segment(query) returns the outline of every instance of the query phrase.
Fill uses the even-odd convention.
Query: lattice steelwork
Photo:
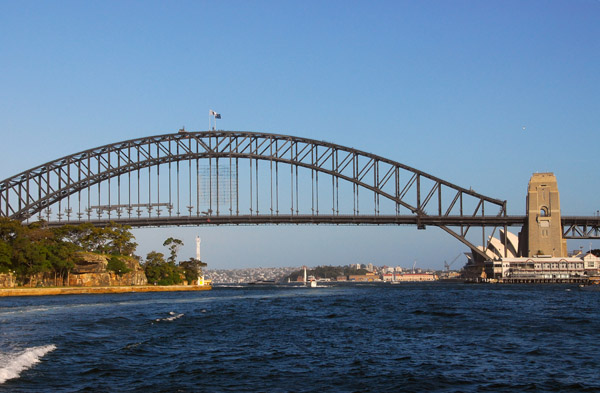
[[[563,238],[568,239],[600,239],[600,216],[582,217],[575,216],[569,217],[562,216],[561,219],[563,227]]]
[[[112,144],[70,155],[23,172],[0,183],[0,215],[24,221],[42,219],[54,224],[89,221],[101,225],[111,220],[137,226],[222,224],[410,224],[422,229],[427,225],[438,226],[473,249],[478,250],[466,237],[472,226],[482,227],[481,244],[487,244],[486,227],[503,227],[523,224],[524,216],[510,217],[506,215],[506,202],[484,196],[389,159],[331,143],[289,136],[251,132],[221,131],[203,132],[184,132],[141,138]]]

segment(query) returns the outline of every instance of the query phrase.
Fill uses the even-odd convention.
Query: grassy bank
[[[82,294],[94,294],[117,293],[150,292],[194,291],[203,291],[213,289],[208,285],[203,286],[183,285],[161,286],[122,286],[100,287],[63,287],[41,288],[26,288],[22,287],[16,288],[4,288],[0,289],[0,297],[17,296],[38,296],[59,295]]]

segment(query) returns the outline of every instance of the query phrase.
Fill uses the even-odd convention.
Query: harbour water
[[[362,392],[431,391],[449,392],[511,391],[600,391],[598,372],[600,364],[600,292],[584,290],[571,285],[483,285],[429,283],[392,285],[332,285],[314,288],[263,286],[217,287],[208,292],[149,293],[0,298],[0,392],[160,391],[203,392],[315,392],[319,391]]]

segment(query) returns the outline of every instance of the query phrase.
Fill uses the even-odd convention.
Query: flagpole
[[[216,127],[217,127],[216,123],[217,115],[220,120],[220,114],[219,114],[211,109],[209,111],[209,132],[212,128],[213,131],[216,131]],[[211,115],[214,119],[214,127],[211,125],[213,124],[210,119]]]

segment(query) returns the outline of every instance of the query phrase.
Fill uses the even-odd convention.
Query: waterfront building
[[[431,273],[405,273],[407,274],[396,275],[395,277],[395,281],[406,282],[414,282],[433,281],[437,280],[437,276],[435,274]]]
[[[380,277],[377,275],[373,273],[366,273],[368,274],[360,275],[349,275],[348,278],[349,281],[362,282],[366,282],[381,281]]]
[[[578,257],[539,257],[529,258],[525,257],[515,258],[504,258],[492,262],[494,274],[492,278],[505,282],[582,282],[587,280],[587,274],[583,259]]]
[[[504,231],[500,230],[501,240],[490,237],[485,252],[489,259],[478,263],[471,263],[466,266],[467,271],[471,268],[477,278],[487,280],[491,279],[506,282],[585,282],[589,276],[597,275],[600,268],[600,259],[589,252],[584,256],[579,253],[569,256],[558,256],[546,255],[524,256],[515,255],[514,250],[519,249],[518,238],[510,233],[504,239]],[[471,255],[470,260],[474,262],[475,258]]]
[[[529,181],[526,202],[527,221],[518,236],[501,229],[499,239],[489,236],[487,247],[480,246],[476,247],[486,258],[475,252],[467,256],[468,262],[465,268],[465,276],[469,279],[497,280],[505,282],[585,282],[591,275],[597,275],[600,268],[600,259],[590,253],[584,257],[580,253],[568,256],[566,240],[562,236],[560,201],[556,177],[551,173],[534,173]]]
[[[596,276],[600,274],[600,257],[594,256],[591,252],[586,254],[583,258],[583,259],[585,265],[585,269],[587,273],[588,276]]]

